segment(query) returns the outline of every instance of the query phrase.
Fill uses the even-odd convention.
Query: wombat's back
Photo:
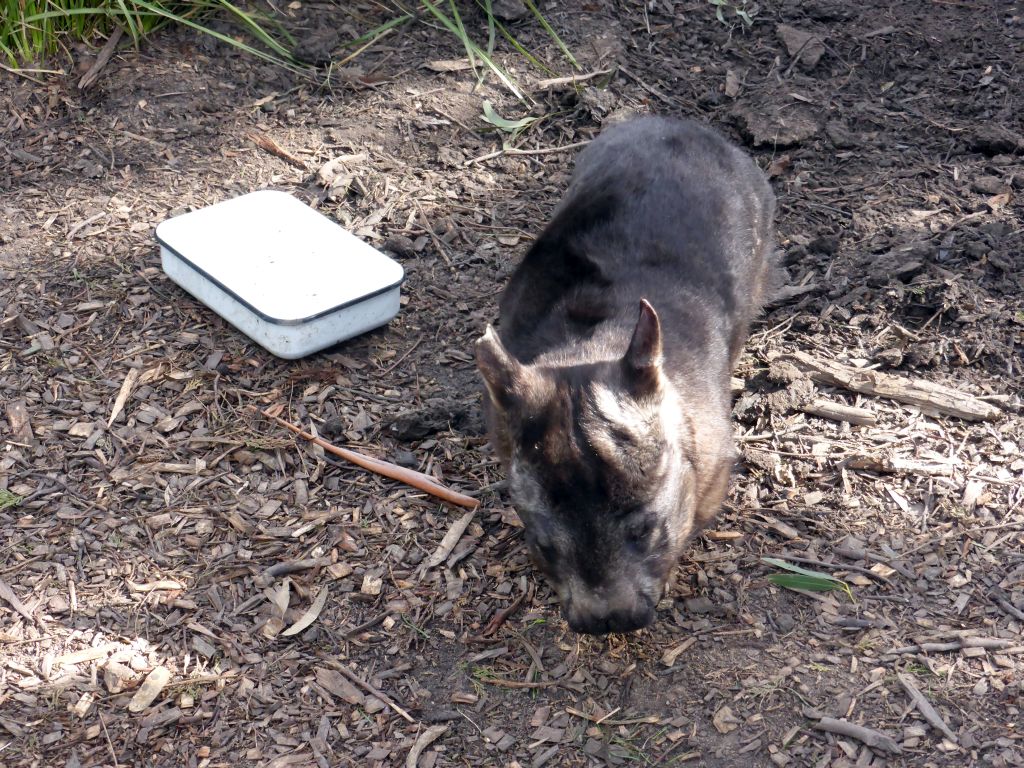
[[[633,320],[638,299],[647,297],[666,321],[667,343],[691,348],[707,335],[707,323],[726,328],[730,360],[739,353],[750,321],[759,311],[776,281],[771,230],[775,198],[763,174],[746,154],[712,130],[692,121],[646,116],[610,127],[581,152],[569,187],[552,220],[511,278],[501,305],[503,337],[514,355],[529,360],[556,346],[572,343],[619,314]]]

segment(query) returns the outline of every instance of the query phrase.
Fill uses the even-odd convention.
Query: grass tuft
[[[296,68],[288,47],[293,42],[280,27],[271,20],[255,13],[244,11],[227,0],[6,0],[0,0],[0,54],[14,65],[25,62],[38,61],[54,55],[64,48],[68,39],[89,42],[108,35],[117,27],[121,27],[137,47],[146,36],[169,24],[178,24],[212,36],[249,54],[289,68]],[[246,33],[261,49],[203,25],[201,21],[223,11],[244,29]]]
[[[0,489],[0,511],[16,507],[23,501],[24,498],[6,489]]]
[[[168,24],[184,26],[228,44],[249,55],[269,61],[295,71],[304,69],[293,53],[294,41],[275,18],[244,9],[230,0],[0,0],[0,59],[6,58],[12,66],[44,60],[66,50],[69,41],[96,42],[120,28],[138,48],[144,38]],[[481,81],[489,70],[504,87],[522,101],[528,101],[523,91],[510,74],[493,58],[499,33],[520,56],[549,75],[554,71],[519,42],[511,32],[495,18],[491,0],[474,0],[482,11],[486,29],[486,42],[476,43],[455,0],[417,0],[413,9],[402,8],[395,16],[346,44],[346,49],[354,50],[333,66],[342,66],[358,56],[400,25],[415,21],[429,25],[455,37],[463,44],[470,65]],[[532,0],[523,0],[533,17],[555,43],[572,67],[580,69],[576,59]],[[231,20],[242,32],[237,37],[219,32],[203,23],[218,14]]]

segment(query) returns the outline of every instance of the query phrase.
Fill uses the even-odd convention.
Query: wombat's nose
[[[582,634],[599,634],[631,632],[646,627],[654,621],[655,615],[654,605],[642,596],[638,596],[629,607],[616,607],[584,600],[570,600],[563,608],[563,613],[571,629]]]

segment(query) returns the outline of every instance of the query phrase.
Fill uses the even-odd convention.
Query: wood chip
[[[0,579],[0,598],[9,604],[12,608],[26,619],[31,622],[35,620],[33,615],[25,606],[7,583]]]
[[[694,645],[697,641],[697,637],[690,637],[681,643],[665,651],[661,658],[661,663],[667,667],[672,667],[680,655]]]
[[[6,407],[6,413],[14,441],[24,445],[32,445],[34,436],[25,399],[16,399],[9,402]]]
[[[171,672],[163,666],[157,666],[150,672],[131,700],[128,706],[129,712],[138,713],[148,708],[162,692],[171,678]]]

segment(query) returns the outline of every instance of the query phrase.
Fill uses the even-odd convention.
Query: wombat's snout
[[[631,585],[623,585],[612,590],[577,590],[566,596],[562,603],[562,612],[571,629],[582,634],[599,634],[631,632],[645,627],[654,622],[656,601]]]

